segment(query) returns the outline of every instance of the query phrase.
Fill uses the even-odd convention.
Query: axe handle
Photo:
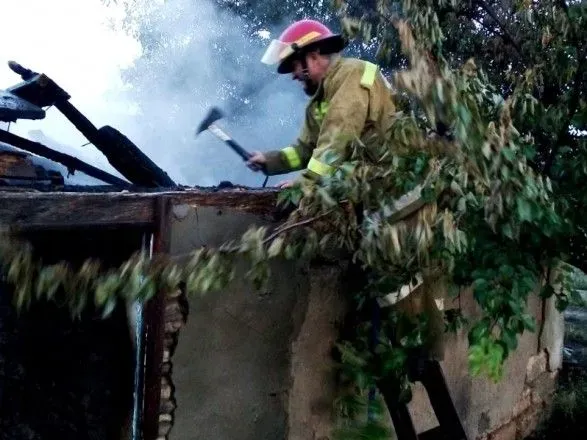
[[[226,133],[220,128],[216,124],[211,124],[208,128],[208,130],[231,147],[236,153],[240,155],[243,160],[247,160],[253,155],[247,151],[243,148]]]
[[[223,141],[239,155],[245,162],[254,155],[244,149],[225,132],[221,128],[214,124],[211,124],[208,128],[209,131]],[[263,173],[267,174],[265,166],[261,166]]]
[[[242,157],[245,161],[252,157],[252,154],[245,150],[237,143],[234,140],[230,139],[231,140],[226,140],[226,143],[238,154]]]

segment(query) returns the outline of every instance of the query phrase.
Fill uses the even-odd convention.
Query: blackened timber
[[[168,195],[174,205],[180,205],[216,207],[220,209],[231,209],[263,216],[272,219],[277,215],[275,206],[278,190],[224,190],[220,191],[204,190],[187,190],[181,191],[146,193],[128,193],[114,192],[110,193],[40,192],[28,191],[24,192],[0,191],[0,225],[6,225],[16,229],[39,229],[86,226],[152,225],[154,221],[153,200],[162,195]]]
[[[113,167],[134,184],[146,187],[160,187],[171,188],[176,186],[175,182],[129,139],[113,127],[105,126],[98,129],[74,106],[68,101],[64,100],[55,102],[55,107],[99,150],[104,154]]]
[[[43,74],[39,74],[23,67],[17,63],[11,61],[10,66],[12,70],[19,74],[25,81],[10,88],[7,91],[39,107],[54,106],[99,150],[105,155],[114,168],[133,184],[149,188],[156,187],[172,188],[176,186],[172,179],[135,145],[126,136],[109,126],[98,128],[74,106],[69,101],[70,95],[51,79]]]
[[[114,207],[112,198],[101,195],[93,195],[68,197],[63,195],[57,197],[40,193],[1,193],[0,199],[0,224],[9,226],[14,229],[43,229],[94,226],[148,225],[152,223],[152,210],[143,200],[131,198],[117,199]]]
[[[144,408],[143,421],[143,440],[157,440],[159,432],[159,413],[161,397],[161,387],[164,341],[164,324],[165,299],[167,292],[160,289],[149,301],[146,308],[146,356],[145,363],[146,367],[145,376]],[[168,254],[170,244],[170,228],[171,202],[168,197],[162,196],[154,200],[154,218],[155,224],[154,233],[153,254]]]
[[[87,118],[75,107],[67,100],[59,100],[54,103],[54,105],[86,138],[93,143],[97,141],[97,132],[98,130],[91,121]]]
[[[425,388],[429,398],[430,402],[440,426],[440,432],[443,435],[435,438],[444,438],[454,440],[468,440],[461,422],[444,377],[440,363],[436,360],[426,360],[421,376],[418,378]]]
[[[40,143],[26,139],[4,130],[0,130],[0,141],[18,148],[43,157],[61,164],[68,168],[68,170],[77,170],[102,181],[122,188],[126,188],[130,186],[129,182],[112,175],[81,160],[73,156],[53,150]]]

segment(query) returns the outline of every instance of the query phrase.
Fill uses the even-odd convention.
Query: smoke
[[[259,187],[264,177],[247,169],[238,155],[208,132],[194,138],[196,128],[211,106],[220,106],[229,116],[219,123],[248,150],[268,150],[283,147],[297,137],[306,99],[299,86],[259,62],[269,34],[273,38],[283,27],[256,34],[251,32],[251,26],[239,17],[219,9],[206,0],[122,0],[106,2],[99,0],[2,0],[3,22],[0,32],[0,87],[9,87],[21,79],[8,69],[6,62],[12,59],[36,71],[45,73],[70,93],[72,103],[97,126],[110,125],[120,130],[179,184],[211,186],[223,180]],[[92,145],[82,146],[88,141],[55,109],[49,109],[46,118],[40,121],[19,121],[11,126],[11,131],[32,139],[42,137],[48,146],[72,155],[119,176],[104,156]],[[277,183],[280,177],[273,177],[269,184]]]

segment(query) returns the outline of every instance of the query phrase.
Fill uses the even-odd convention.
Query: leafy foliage
[[[585,222],[580,213],[584,204],[587,163],[587,51],[584,43],[587,39],[587,5],[580,1],[549,0],[534,2],[517,0],[495,1],[486,0],[454,1],[381,1],[373,8],[353,0],[335,2],[346,17],[347,27],[352,33],[378,39],[379,45],[379,62],[397,69],[407,65],[407,57],[397,50],[400,41],[398,28],[389,23],[399,17],[413,22],[417,41],[424,41],[432,56],[454,68],[458,68],[473,57],[499,96],[510,101],[512,110],[510,114],[514,125],[524,141],[518,154],[526,156],[528,166],[541,175],[549,177],[552,183],[557,210],[568,223],[564,238],[566,247],[553,246],[554,253],[564,252],[578,268],[585,269]]]

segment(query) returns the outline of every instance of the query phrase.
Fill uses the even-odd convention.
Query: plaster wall
[[[331,422],[330,405],[333,393],[330,352],[344,308],[340,293],[340,269],[336,266],[312,266],[309,270],[305,265],[279,262],[272,267],[271,289],[260,293],[242,279],[245,268],[239,264],[238,276],[224,293],[189,299],[189,317],[179,333],[179,342],[173,357],[172,381],[177,405],[170,440],[220,439],[251,440],[273,439],[327,439]],[[518,349],[508,358],[504,380],[495,384],[484,378],[472,378],[468,373],[466,328],[455,335],[443,335],[436,350],[442,358],[442,368],[454,402],[469,439],[520,439],[532,429],[547,406],[555,384],[563,335],[556,331],[562,324],[562,315],[552,312],[552,305],[533,296],[528,306],[540,326],[545,322],[542,338],[536,333],[526,333],[520,338]],[[239,237],[252,225],[268,224],[269,220],[260,216],[222,208],[177,205],[173,208],[171,254],[181,254],[203,245],[214,246]],[[409,408],[419,433],[438,425],[424,389],[417,383]],[[463,294],[461,305],[466,315],[473,316],[478,313],[471,295]],[[426,299],[425,286],[403,305],[411,307]],[[444,300],[443,307],[455,306]]]
[[[529,299],[528,310],[536,319],[537,332],[526,332],[518,339],[518,347],[506,360],[503,379],[496,384],[485,377],[472,377],[469,373],[467,356],[468,352],[467,328],[463,328],[455,334],[446,334],[442,335],[441,364],[444,375],[461,421],[469,439],[496,439],[507,440],[522,439],[532,431],[547,408],[556,384],[556,377],[562,363],[556,361],[560,356],[562,333],[555,332],[563,322],[560,314],[547,312],[553,307],[550,300],[543,301],[533,294]],[[436,426],[438,423],[430,407],[425,389],[418,383],[414,386],[414,396],[409,408],[418,432],[423,432]],[[473,319],[480,313],[469,290],[461,294],[461,307],[465,316]],[[427,292],[423,289],[411,299],[417,303],[419,296],[424,296]],[[445,302],[444,307],[449,308],[456,306],[450,302]],[[541,326],[544,326],[541,338],[539,330]],[[440,286],[437,284],[433,287],[438,290]]]
[[[236,278],[225,292],[208,296],[189,298],[189,316],[179,335],[179,342],[173,357],[173,372],[172,377],[177,406],[174,425],[169,438],[175,440],[231,439],[272,440],[285,438],[287,429],[287,398],[290,380],[289,364],[292,336],[301,325],[299,309],[307,298],[308,284],[305,267],[277,262],[272,268],[272,277],[269,290],[260,292],[243,279],[246,268],[238,266]],[[201,246],[216,246],[232,239],[237,239],[252,225],[266,224],[263,218],[250,214],[218,208],[177,205],[173,208],[171,242],[171,254],[182,254]]]

